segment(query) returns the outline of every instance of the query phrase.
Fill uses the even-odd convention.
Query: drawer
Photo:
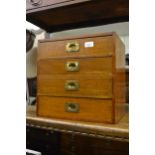
[[[86,38],[69,40],[47,41],[40,41],[39,44],[38,56],[38,60],[42,59],[53,58],[61,58],[68,57],[66,58],[76,57],[74,58],[81,57],[99,57],[104,56],[102,57],[110,56],[113,54],[114,50],[114,40],[112,36],[107,36],[105,37],[98,37]]]
[[[53,5],[64,2],[68,1],[72,1],[70,0],[26,0],[26,10],[35,9],[42,7],[49,6],[49,5]]]
[[[110,74],[104,75],[106,74],[101,74],[97,73],[99,74],[88,74],[82,75],[77,74],[76,76],[74,75],[64,75],[66,76],[60,75],[39,75],[38,78],[38,93],[39,95],[58,96],[63,96],[82,97],[87,97],[106,98],[112,98],[112,75]]]
[[[112,100],[93,99],[79,98],[72,98],[56,97],[38,96],[37,99],[37,112],[38,116],[45,117],[53,118],[64,119],[84,121],[103,122],[107,122],[111,123],[112,121],[112,108],[113,108],[112,104]]]
[[[99,73],[112,73],[112,57],[108,57],[104,58],[88,58],[84,59],[84,58],[79,59],[73,58],[75,59],[47,59],[41,60],[38,62],[38,66],[37,71],[38,69],[38,75],[42,75],[63,74],[81,74],[92,73],[90,74]]]

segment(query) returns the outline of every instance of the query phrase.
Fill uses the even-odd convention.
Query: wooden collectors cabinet
[[[119,38],[115,33],[108,33],[104,34],[80,37],[56,40],[44,40],[39,42],[38,57],[38,65],[37,88],[37,112],[38,116],[55,118],[64,119],[86,121],[98,122],[111,123],[115,123],[121,119],[124,114],[125,92],[125,48],[123,44]]]

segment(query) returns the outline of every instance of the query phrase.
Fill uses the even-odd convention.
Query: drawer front
[[[38,60],[42,59],[51,58],[55,58],[74,57],[93,57],[110,56],[113,54],[114,48],[114,44],[113,42],[114,40],[112,36],[108,36],[106,37],[87,38],[85,39],[67,40],[58,41],[40,42],[39,45],[38,56]]]
[[[38,75],[42,75],[63,74],[81,74],[92,73],[90,74],[99,73],[105,73],[109,74],[112,73],[112,58],[110,57],[106,57],[108,58],[96,58],[78,59],[47,59],[41,60],[38,62],[38,66],[37,71],[38,69]]]
[[[62,119],[76,120],[83,121],[103,122],[107,122],[111,123],[112,121],[112,101],[110,100],[104,100],[96,99],[98,100],[93,99],[77,98],[70,98],[58,97],[54,97],[38,96],[37,101],[38,106],[36,107],[38,108],[37,110],[38,116],[45,117],[55,118]]]
[[[87,97],[106,98],[112,98],[112,78],[110,75],[100,74],[94,74],[78,75],[78,73],[75,77],[75,75],[64,75],[66,76],[60,75],[52,75],[54,76],[47,75],[42,75],[38,76],[38,94],[42,95],[59,96],[63,96],[82,97]]]
[[[35,9],[42,7],[43,7],[56,4],[68,1],[71,1],[69,0],[26,0],[26,10]]]

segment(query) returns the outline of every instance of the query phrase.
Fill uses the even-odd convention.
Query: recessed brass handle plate
[[[67,43],[66,48],[66,52],[71,52],[69,53],[75,52],[79,52],[80,48],[80,46],[78,42],[69,42],[71,43]]]
[[[78,81],[74,80],[67,80],[65,83],[65,87],[64,85],[65,89],[65,90],[74,91],[78,90],[80,86]]]
[[[79,71],[80,67],[79,62],[77,61],[68,61],[70,62],[66,62],[65,67],[66,71],[72,72],[77,71]]]
[[[65,108],[66,112],[70,112],[75,113],[79,112],[80,108],[78,103],[73,103],[67,102],[69,103],[65,103]]]

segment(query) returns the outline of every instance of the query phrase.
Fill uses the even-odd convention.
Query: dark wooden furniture
[[[39,128],[28,126],[26,128],[26,148],[32,150],[38,151],[42,153],[41,155],[59,155],[60,138],[60,134],[57,132],[49,130]]]
[[[84,27],[107,24],[112,23],[127,21],[129,20],[129,0],[27,0],[26,3],[27,8],[26,13],[26,20],[34,24],[47,31],[48,32],[54,32],[62,30],[77,28]]]
[[[88,122],[86,123],[78,121],[77,122],[73,121],[66,121],[58,119],[50,119],[39,117],[36,116],[36,107],[32,106],[28,106],[27,109],[26,123],[29,130],[27,134],[27,141],[33,140],[31,135],[30,137],[30,132],[32,136],[32,133],[33,133],[33,137],[37,136],[38,138],[39,139],[46,142],[50,140],[50,143],[46,143],[42,151],[45,151],[50,148],[51,145],[51,150],[55,150],[53,149],[55,148],[56,154],[53,155],[61,154],[59,155],[128,155],[129,153],[129,140],[128,117],[128,105],[126,105],[126,113],[122,119],[116,124],[91,123]],[[41,130],[42,134],[36,134],[39,132],[33,132],[34,130]],[[46,133],[51,133],[56,135],[54,136],[47,136]],[[46,136],[42,136],[43,132]],[[58,147],[54,147],[55,146],[56,143]],[[51,143],[52,140],[54,142],[52,143]]]

